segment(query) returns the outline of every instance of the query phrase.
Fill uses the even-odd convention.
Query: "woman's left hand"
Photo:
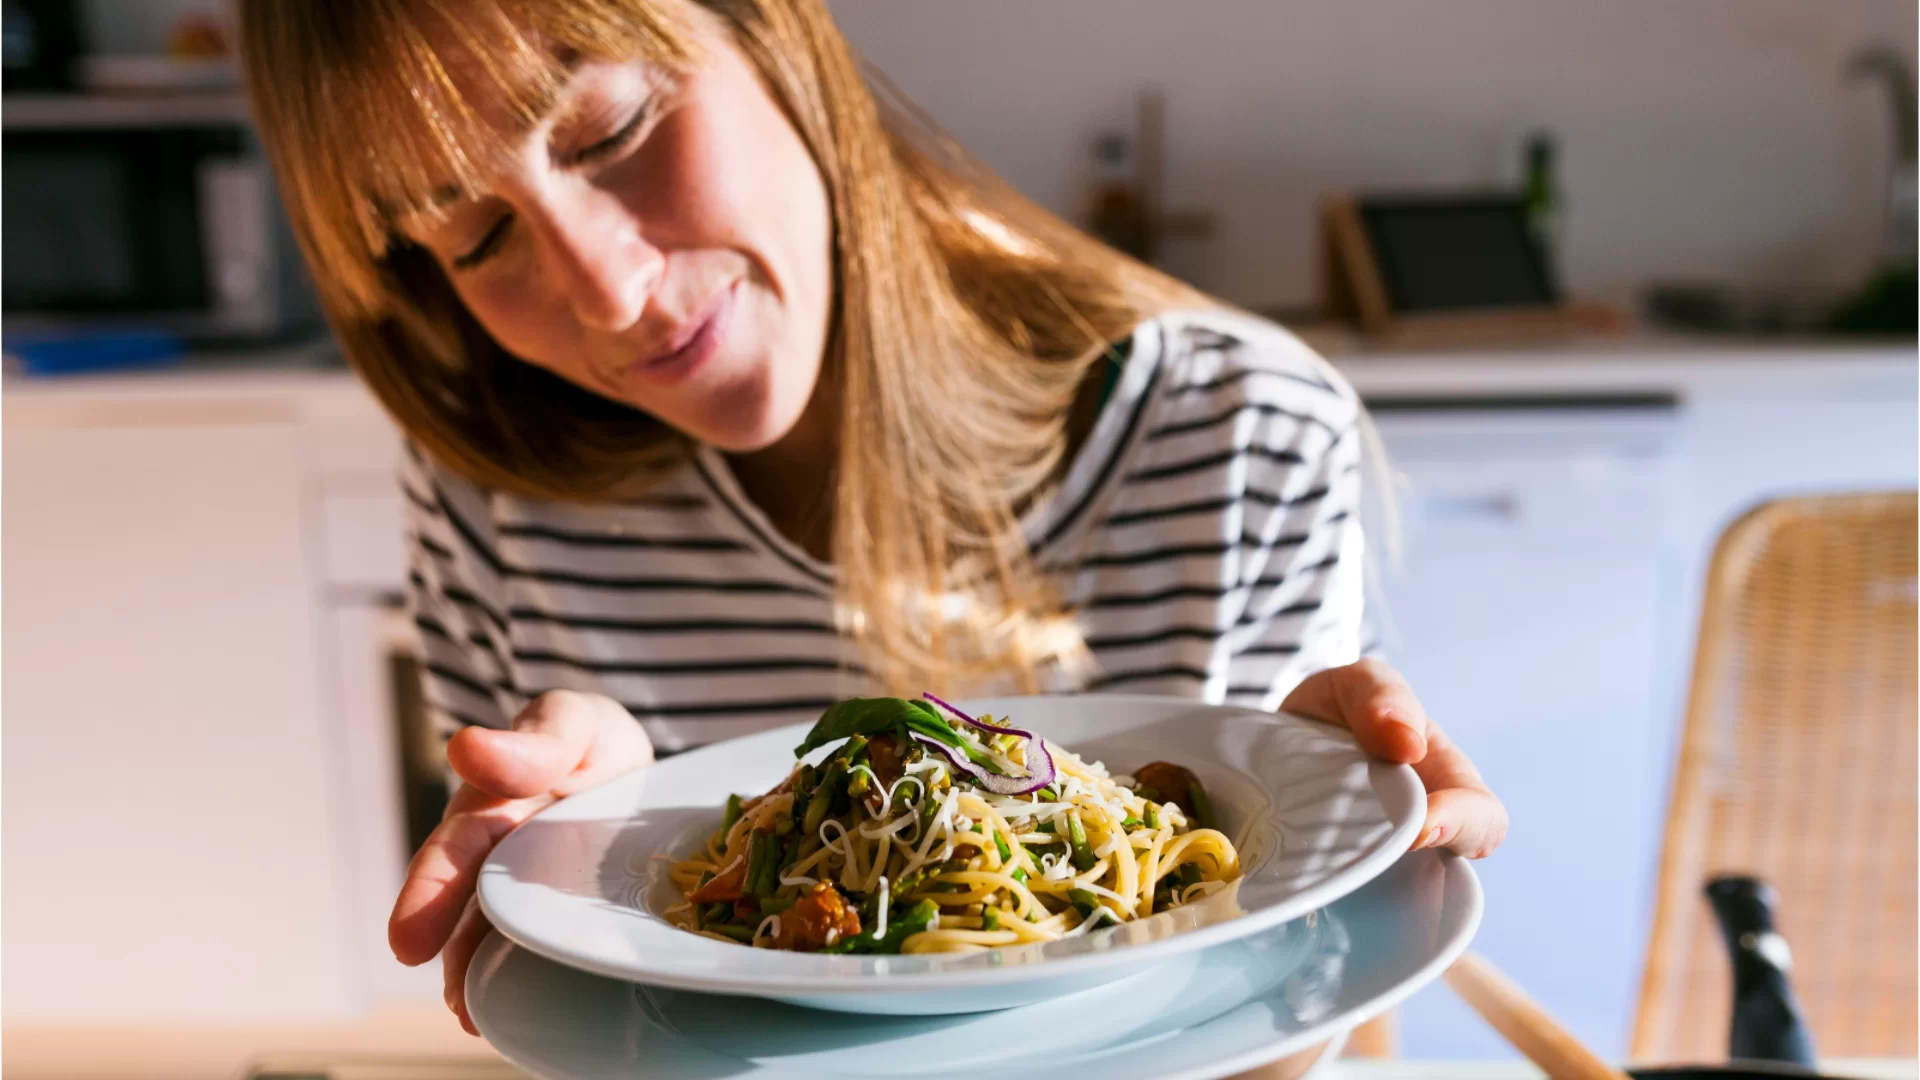
[[[1507,812],[1467,757],[1426,714],[1414,693],[1398,672],[1380,661],[1365,659],[1354,664],[1323,670],[1304,679],[1282,703],[1282,710],[1349,728],[1362,748],[1377,759],[1411,765],[1428,792],[1426,819],[1412,849],[1439,847],[1476,860],[1490,854],[1504,839],[1508,822]]]

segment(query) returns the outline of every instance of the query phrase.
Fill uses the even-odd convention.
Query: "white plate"
[[[1231,1075],[1313,1047],[1394,1005],[1436,976],[1465,949],[1481,917],[1481,888],[1466,861],[1426,850],[1408,855],[1379,878],[1322,911],[1236,942],[1186,955],[1078,995],[990,1014],[908,1017],[834,1015],[768,1002],[639,986],[590,975],[535,956],[495,934],[482,945],[468,974],[467,997],[475,1024],[494,1047],[518,1068],[550,1080],[827,1076],[880,1078],[979,1075],[1003,1068],[1010,1075],[1100,1076],[1105,1080],[1194,1080]]]
[[[1425,815],[1425,792],[1410,768],[1368,761],[1344,730],[1297,717],[1169,699],[1117,695],[970,701],[961,708],[1000,716],[1117,773],[1160,759],[1186,765],[1203,781],[1223,826],[1240,849],[1246,873],[1233,885],[1189,906],[1073,939],[967,954],[845,957],[751,949],[680,931],[658,914],[679,899],[654,854],[695,851],[716,826],[728,792],[761,793],[784,778],[809,724],[787,727],[683,754],[562,801],[527,822],[497,847],[482,869],[478,889],[482,908],[501,932],[536,953],[586,971],[650,985],[725,994],[751,995],[852,1012],[914,1014],[1002,1009],[1102,984],[1119,974],[1279,925],[1342,897],[1387,868],[1409,847]]]

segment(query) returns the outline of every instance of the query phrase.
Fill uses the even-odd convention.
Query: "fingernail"
[[[1416,846],[1416,850],[1439,847],[1443,845],[1447,837],[1447,832],[1445,826],[1441,824],[1436,824],[1428,829],[1420,841]]]
[[[1409,740],[1421,740],[1422,736],[1418,728],[1410,722],[1389,711],[1380,718],[1382,724],[1400,728]]]

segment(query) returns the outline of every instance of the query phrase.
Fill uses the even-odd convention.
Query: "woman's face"
[[[483,173],[488,190],[456,193],[447,218],[403,230],[433,254],[474,318],[509,352],[600,395],[632,406],[703,442],[737,453],[767,448],[794,428],[818,381],[830,303],[830,218],[824,184],[807,148],[743,55],[716,36],[698,68],[673,78],[643,62],[581,61],[551,111],[529,130],[515,123],[505,109],[478,105],[483,119],[507,137],[510,155]]]

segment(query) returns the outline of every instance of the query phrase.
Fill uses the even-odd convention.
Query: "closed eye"
[[[510,214],[502,216],[472,248],[452,260],[453,268],[461,270],[469,269],[482,263],[497,250],[506,237],[513,218]]]
[[[614,154],[631,142],[649,118],[652,108],[652,100],[642,103],[629,120],[615,133],[573,154],[571,160],[573,164],[585,163]]]

